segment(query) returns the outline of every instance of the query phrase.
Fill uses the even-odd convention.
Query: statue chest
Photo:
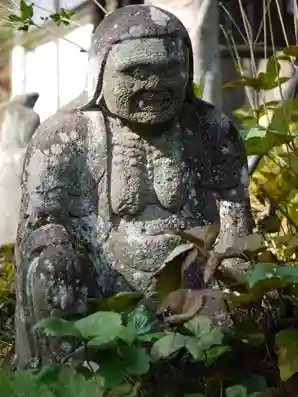
[[[140,212],[149,205],[157,204],[172,212],[179,211],[183,203],[185,197],[189,171],[184,156],[184,151],[182,135],[181,129],[177,126],[171,132],[149,140],[143,138],[127,129],[122,128],[113,132],[111,146],[112,146],[110,164],[110,201],[113,214],[126,214],[135,215]]]

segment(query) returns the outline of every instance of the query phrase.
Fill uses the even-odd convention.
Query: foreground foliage
[[[235,115],[242,121],[242,132],[248,154],[262,157],[251,179],[250,189],[256,224],[254,235],[239,239],[223,251],[218,251],[216,244],[219,225],[178,232],[186,242],[174,250],[156,273],[156,297],[159,304],[157,313],[148,309],[141,294],[120,294],[105,301],[91,301],[90,306],[97,309],[87,317],[74,321],[67,321],[57,318],[43,319],[33,332],[43,332],[52,337],[74,342],[76,347],[62,362],[42,367],[40,370],[11,372],[9,366],[13,343],[11,318],[14,310],[13,285],[13,262],[12,247],[4,247],[0,253],[0,344],[1,354],[0,391],[4,397],[83,397],[88,396],[159,397],[244,397],[298,395],[297,387],[292,392],[282,388],[279,395],[270,389],[280,382],[285,385],[294,380],[298,370],[298,321],[297,316],[298,284],[298,162],[297,158],[298,100],[292,97],[286,101],[256,102],[253,106],[236,110]],[[281,76],[281,62],[295,63],[298,57],[298,46],[289,46],[282,51],[274,53],[267,63],[267,69],[252,76],[243,74],[235,81],[227,83],[225,88],[250,87],[257,95],[286,83],[292,76]],[[206,299],[223,300],[232,324],[220,326],[209,317],[200,313],[206,306]],[[33,25],[33,5],[21,0],[19,13],[10,15],[9,20],[17,30],[28,31]],[[223,261],[229,258],[247,261],[251,269],[245,274],[238,274],[223,266]],[[189,274],[194,272],[202,276],[205,287],[199,290],[188,288]],[[48,17],[57,24],[68,24],[73,14],[63,10]],[[195,94],[201,96],[202,86],[194,86]]]

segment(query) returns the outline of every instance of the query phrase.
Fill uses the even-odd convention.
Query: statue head
[[[95,30],[89,56],[88,93],[90,102],[83,109],[99,108],[124,120],[136,123],[153,124],[162,123],[170,120],[178,114],[184,100],[191,95],[192,89],[193,65],[191,43],[186,29],[179,19],[170,13],[157,7],[141,5],[123,7],[108,15]]]

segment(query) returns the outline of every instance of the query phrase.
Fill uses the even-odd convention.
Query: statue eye
[[[136,71],[135,69],[134,77],[139,80],[144,80],[148,79],[148,77],[149,73],[147,71],[138,69]]]

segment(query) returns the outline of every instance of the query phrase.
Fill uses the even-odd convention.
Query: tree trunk
[[[192,43],[194,55],[194,82],[199,83],[203,80],[204,86],[203,99],[212,103],[220,109],[222,104],[220,67],[219,50],[219,17],[218,2],[215,0],[145,0],[145,4],[151,4],[167,10],[171,12],[179,18],[188,30]]]

